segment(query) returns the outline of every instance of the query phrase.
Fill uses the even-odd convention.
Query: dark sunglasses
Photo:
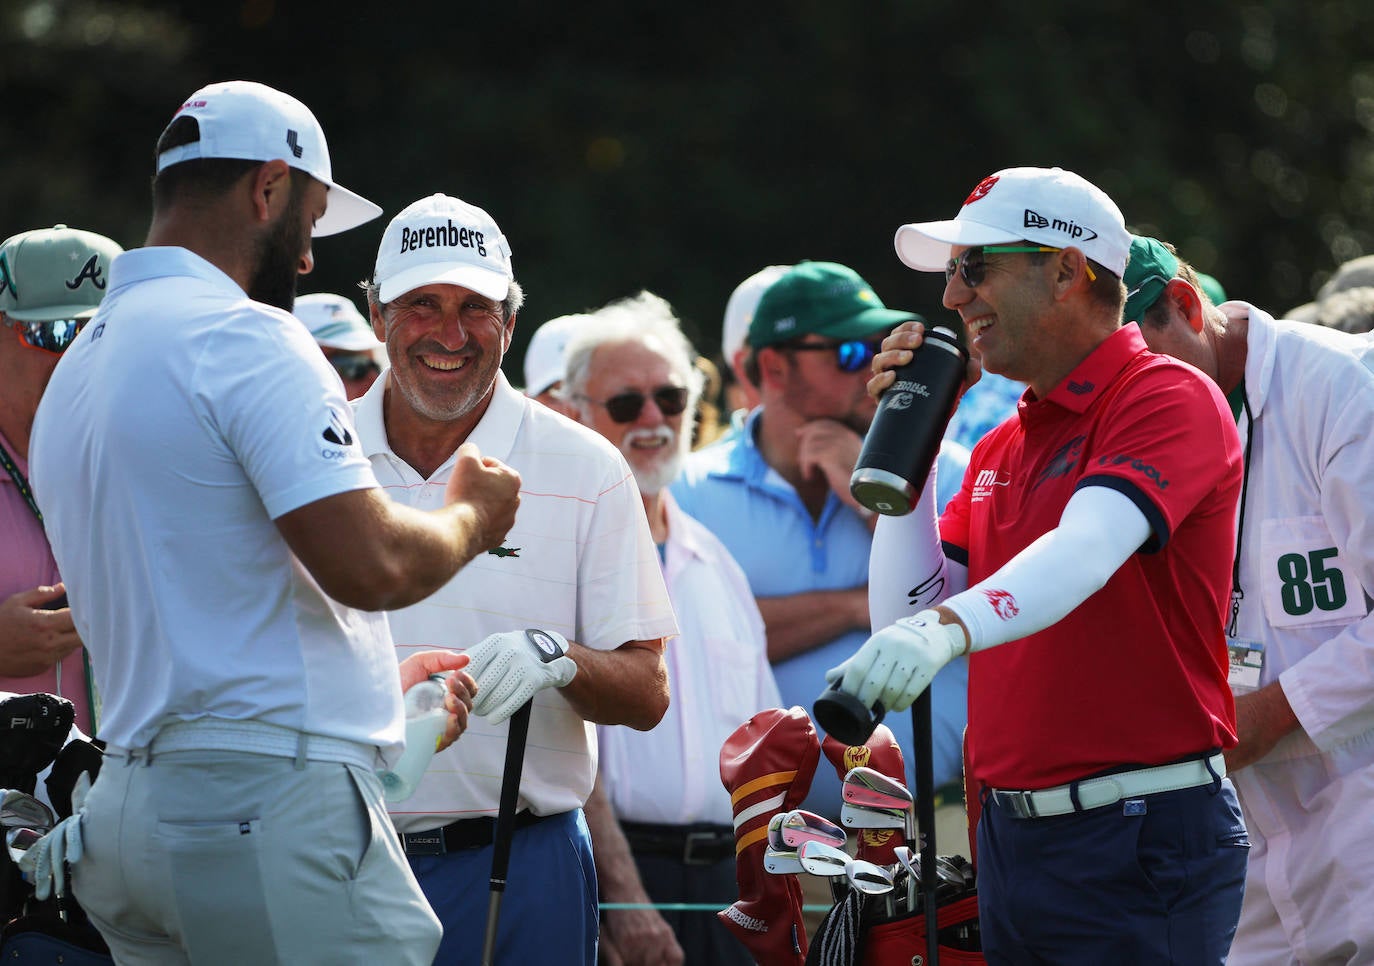
[[[958,274],[967,287],[975,288],[984,281],[986,268],[985,254],[1023,253],[1042,253],[1062,251],[1062,248],[1026,245],[988,245],[971,247],[959,256],[950,258],[945,265],[945,276],[947,285]],[[1090,281],[1095,281],[1096,277],[1089,264],[1086,269]]]
[[[604,401],[595,400],[585,396],[579,397],[605,408],[611,419],[617,423],[630,423],[639,418],[648,397],[644,393],[637,391],[629,391],[612,396]],[[656,407],[666,416],[674,416],[682,413],[687,407],[689,391],[687,387],[675,386],[662,386],[653,390],[651,394]]]
[[[21,343],[38,350],[60,355],[68,348],[87,323],[88,319],[69,319],[67,320],[35,321],[26,321],[14,320],[14,325]]]
[[[329,361],[343,380],[355,380],[363,378],[368,375],[380,373],[380,367],[373,357],[364,353],[352,353],[348,354],[340,354],[329,357]]]
[[[851,373],[857,372],[865,368],[877,352],[881,350],[881,340],[867,342],[860,340],[848,340],[843,342],[811,343],[792,343],[781,347],[790,351],[834,351],[837,368],[842,372]]]

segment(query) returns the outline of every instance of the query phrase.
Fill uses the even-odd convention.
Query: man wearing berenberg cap
[[[313,268],[310,237],[353,228],[380,209],[334,183],[322,129],[303,103],[263,85],[238,81],[209,85],[188,98],[159,140],[149,245],[115,258],[102,306],[58,364],[34,423],[32,481],[100,687],[107,756],[83,808],[27,852],[39,889],[61,888],[64,858],[72,863],[75,893],[121,963],[431,963],[441,932],[391,834],[376,769],[400,755],[404,736],[401,687],[466,662],[431,652],[414,656],[398,672],[381,609],[415,603],[506,534],[517,502],[518,474],[468,449],[440,508],[429,514],[394,504],[383,494],[362,452],[341,383],[291,308],[297,276]],[[474,682],[463,671],[451,677],[447,742],[463,728]]]
[[[915,270],[946,272],[944,304],[959,313],[984,368],[1029,384],[1017,413],[989,432],[973,454],[962,489],[938,520],[928,492],[917,510],[923,527],[908,549],[932,588],[919,614],[883,628],[827,676],[868,705],[879,699],[892,711],[906,709],[944,663],[970,651],[967,769],[983,805],[977,828],[977,869],[983,946],[989,963],[1221,963],[1227,955],[1240,910],[1249,840],[1221,753],[1236,743],[1235,709],[1227,683],[1226,616],[1242,455],[1234,422],[1218,387],[1192,367],[1149,351],[1137,326],[1121,324],[1130,237],[1115,203],[1085,179],[1061,169],[1012,168],[982,180],[953,220],[903,226],[896,235],[898,257]],[[921,340],[920,327],[907,324],[885,340],[868,389],[881,394]]]
[[[596,964],[598,935],[596,874],[583,808],[595,780],[596,724],[653,729],[669,703],[664,641],[678,630],[633,475],[624,457],[606,439],[513,389],[500,370],[523,301],[506,237],[486,210],[445,194],[417,200],[394,217],[381,238],[373,279],[366,285],[373,330],[386,344],[391,367],[354,406],[361,445],[383,486],[410,505],[425,509],[438,501],[465,447],[475,443],[521,472],[521,507],[506,543],[473,562],[428,600],[388,615],[399,658],[423,645],[467,649],[478,686],[473,725],[461,743],[435,757],[412,798],[393,807],[392,816],[415,874],[446,930],[436,964],[476,963],[484,943],[475,925],[485,921],[510,716],[528,700],[532,706],[495,952],[498,963]],[[533,658],[523,629],[534,627],[560,639],[565,653],[547,665]]]

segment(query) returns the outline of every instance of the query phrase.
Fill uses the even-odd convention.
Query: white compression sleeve
[[[1055,624],[1103,586],[1122,564],[1147,541],[1152,531],[1145,516],[1128,497],[1107,486],[1087,486],[1075,492],[1064,509],[1057,527],[1037,539],[987,579],[943,602],[959,617],[968,631],[972,650],[981,650],[1027,636]]]
[[[879,516],[871,545],[868,588],[870,625],[875,630],[912,615],[967,587],[967,568],[945,558],[938,530],[935,472],[934,467],[914,510],[905,516]]]

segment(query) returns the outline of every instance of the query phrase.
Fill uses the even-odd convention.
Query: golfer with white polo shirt
[[[469,448],[434,513],[420,513],[387,500],[361,452],[340,382],[291,310],[297,276],[312,268],[311,235],[335,233],[376,217],[377,207],[334,183],[323,131],[303,103],[261,84],[215,83],[190,95],[159,140],[149,245],[116,258],[103,305],[58,364],[35,420],[31,456],[33,486],[102,695],[107,756],[83,809],[33,848],[40,892],[72,861],[75,892],[121,963],[431,963],[441,930],[405,864],[387,819],[376,769],[399,756],[404,739],[401,686],[465,662],[443,654],[418,655],[397,673],[384,617],[362,611],[409,605],[432,592],[473,556],[499,544],[514,517],[519,476]],[[452,677],[448,741],[464,726],[474,682],[464,671]]]
[[[446,930],[436,964],[477,963],[488,904],[493,848],[510,714],[532,698],[532,710],[495,954],[497,963],[596,964],[598,892],[590,840],[582,811],[596,775],[596,724],[651,729],[661,720],[669,699],[663,641],[678,631],[637,488],[626,460],[609,441],[512,389],[500,369],[523,298],[504,235],[487,212],[456,198],[435,194],[411,204],[394,218],[383,235],[368,296],[374,331],[386,341],[391,367],[354,406],[362,446],[387,493],[423,510],[440,502],[462,446],[472,442],[519,470],[522,482],[520,510],[505,544],[482,555],[428,600],[388,615],[399,658],[419,647],[467,648],[478,687],[471,727],[461,743],[436,755],[413,797],[391,810],[414,872]],[[546,665],[534,657],[524,629],[541,628],[568,641],[566,655]]]

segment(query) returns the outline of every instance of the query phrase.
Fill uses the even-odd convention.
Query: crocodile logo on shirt
[[[496,547],[488,550],[488,554],[503,558],[508,557],[518,558],[521,548]]]

